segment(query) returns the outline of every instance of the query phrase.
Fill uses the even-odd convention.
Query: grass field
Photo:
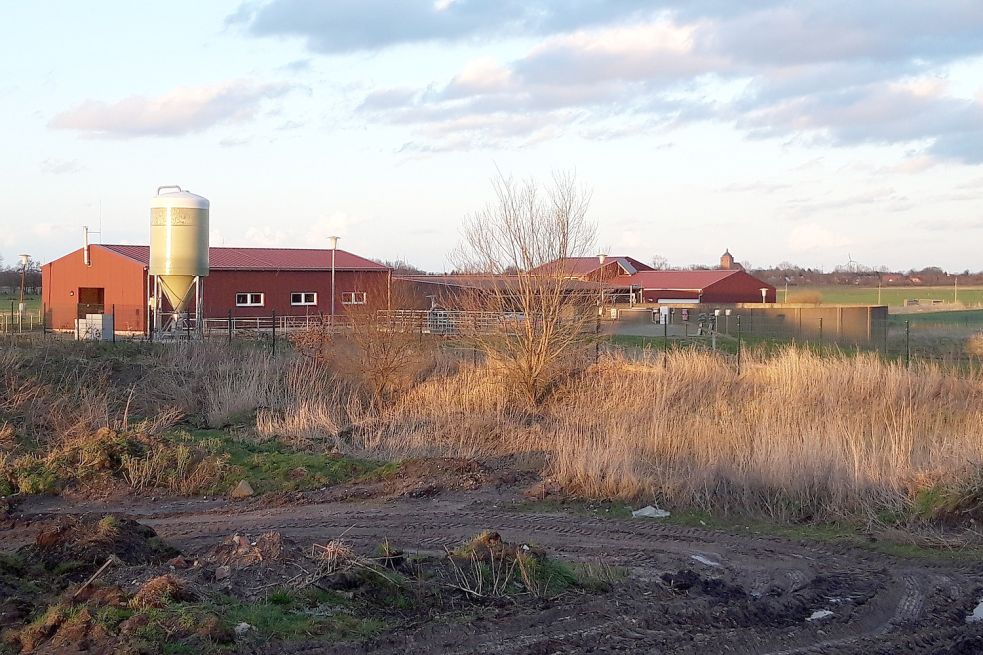
[[[903,324],[908,320],[913,326],[922,327],[934,326],[951,327],[959,327],[963,326],[974,327],[983,327],[983,310],[958,310],[956,311],[944,311],[907,314],[897,314],[889,316],[892,324]]]
[[[788,300],[795,303],[798,299],[811,302],[818,298],[820,302],[828,304],[878,304],[879,290],[875,287],[830,286],[826,287],[789,287]],[[884,287],[880,289],[880,303],[893,307],[902,307],[906,299],[941,300],[950,303],[955,299],[954,287]],[[959,287],[957,298],[960,303],[970,306],[983,305],[983,287]],[[777,295],[780,302],[785,302],[785,288],[779,288]]]
[[[9,313],[12,306],[15,313],[19,302],[19,296],[15,294],[0,293],[0,313]],[[40,295],[25,295],[25,299],[26,311],[31,312],[37,312],[41,304],[41,300]]]

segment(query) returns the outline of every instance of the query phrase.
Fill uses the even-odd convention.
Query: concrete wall
[[[718,308],[722,314],[717,319],[717,332],[736,335],[739,315],[742,334],[758,336],[853,345],[882,345],[886,338],[888,312],[886,306],[833,305],[757,303],[730,305],[710,304],[675,306],[669,325],[669,336],[696,335],[701,314],[710,317]],[[644,336],[664,336],[666,328],[652,320],[653,310],[659,312],[658,305],[647,303],[633,308],[616,308],[614,317],[606,311],[607,331],[613,334]]]

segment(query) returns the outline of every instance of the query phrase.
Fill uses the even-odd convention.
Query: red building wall
[[[656,302],[660,299],[695,299],[700,298],[703,303],[721,303],[728,304],[761,302],[761,288],[767,287],[766,302],[772,303],[776,301],[776,288],[742,271],[738,271],[718,281],[710,283],[702,290],[702,296],[699,290],[671,290],[645,289],[642,294],[645,302]]]
[[[153,293],[152,281],[148,287],[147,270],[143,263],[93,244],[90,248],[90,266],[84,265],[82,248],[42,266],[42,295],[48,328],[59,330],[73,330],[79,313],[87,310],[79,308],[80,288],[102,289],[104,311],[109,314],[115,310],[117,331],[143,333],[147,328],[147,300]],[[256,271],[213,269],[203,282],[205,318],[226,318],[231,310],[233,317],[271,316],[274,311],[280,316],[329,315],[331,310],[331,275],[329,271]],[[344,314],[343,294],[347,292],[366,292],[368,302],[381,302],[386,291],[389,277],[389,271],[358,271],[342,270],[335,273],[336,304],[335,310],[338,315]],[[255,307],[237,307],[235,300],[236,293],[264,293],[264,305]],[[295,292],[313,292],[317,294],[317,304],[312,306],[293,306],[290,295]]]
[[[90,266],[85,266],[82,248],[42,266],[42,298],[48,327],[57,330],[74,330],[79,311],[80,290],[84,288],[103,289],[103,304],[105,312],[116,312],[116,330],[123,332],[143,332],[146,328],[147,306],[147,293],[146,270],[142,264],[94,244],[90,249]]]
[[[742,271],[738,272],[710,285],[704,289],[703,303],[738,303],[742,302],[749,303],[761,302],[761,288],[767,287],[766,302],[776,303],[776,288]]]
[[[233,317],[271,316],[273,311],[279,316],[329,315],[331,310],[331,275],[329,271],[265,271],[213,270],[204,282],[204,313],[206,318],[225,318],[231,309]],[[382,298],[375,297],[385,292],[389,271],[336,271],[335,278],[336,301],[335,306],[336,314],[343,314],[345,310],[341,296],[347,292],[366,292],[368,301],[378,303]],[[237,307],[236,302],[236,293],[264,293],[264,304],[260,307]],[[313,306],[295,306],[291,304],[291,294],[297,292],[313,292],[317,294],[317,304]]]

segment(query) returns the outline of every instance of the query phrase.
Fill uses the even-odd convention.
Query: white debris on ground
[[[978,605],[975,608],[971,615],[967,615],[966,620],[967,623],[974,623],[983,621],[983,600],[982,599]]]
[[[712,560],[702,555],[696,554],[698,555],[692,555],[690,558],[705,565],[713,567],[719,567],[722,565],[720,563]]]
[[[814,613],[805,620],[810,621],[818,621],[826,619],[831,617],[835,614],[831,611],[827,610],[819,610],[812,612]]]
[[[649,505],[638,510],[632,511],[632,516],[635,518],[645,517],[646,518],[665,518],[670,516],[670,512]]]
[[[242,636],[255,628],[248,623],[242,622],[235,626],[234,631],[237,636]]]

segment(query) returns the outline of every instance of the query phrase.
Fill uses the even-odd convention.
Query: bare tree
[[[581,356],[596,337],[598,282],[577,280],[569,258],[590,254],[596,230],[587,218],[590,193],[578,185],[573,174],[558,173],[543,191],[534,181],[519,182],[501,175],[492,181],[496,200],[466,220],[463,230],[463,242],[456,255],[458,269],[484,273],[468,291],[460,291],[443,300],[445,305],[471,313],[476,319],[463,321],[460,329],[464,337],[487,357],[532,405],[541,401],[558,379],[582,365]]]
[[[333,329],[326,323],[305,330],[295,336],[294,341],[301,352],[327,364],[336,373],[352,377],[367,388],[378,407],[389,402],[412,384],[418,374],[433,361],[432,342],[421,333],[420,326],[413,322],[414,313],[400,311],[412,306],[411,290],[405,285],[391,284],[374,276],[360,285],[363,291],[352,294],[351,302],[345,306],[345,326]]]
[[[652,267],[656,270],[669,270],[671,267],[669,260],[664,256],[657,254],[653,256],[651,262]]]

